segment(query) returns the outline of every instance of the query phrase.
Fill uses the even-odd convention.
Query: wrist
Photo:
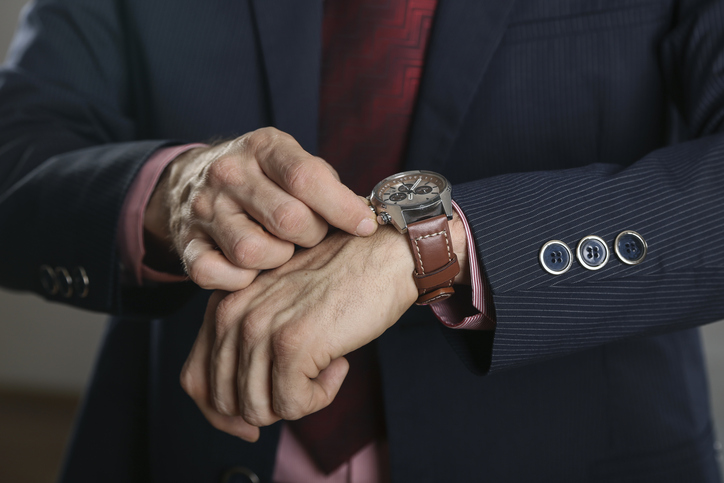
[[[415,269],[414,254],[407,234],[400,233],[397,229],[390,225],[380,225],[377,232],[374,236],[381,248],[380,253],[386,254],[390,263],[394,263],[397,272],[400,276],[394,286],[400,290],[399,296],[411,305],[419,298],[419,292],[414,277]],[[468,262],[467,237],[463,223],[456,211],[449,223],[452,246],[460,267],[460,271],[454,280],[454,284],[470,285],[470,271]]]
[[[382,225],[378,227],[377,232],[372,236],[378,245],[379,249],[377,250],[381,257],[384,257],[386,265],[394,267],[394,272],[396,277],[392,284],[397,293],[398,299],[404,301],[406,308],[414,304],[418,297],[418,290],[413,277],[415,265],[409,242],[406,235],[401,233],[395,227]]]
[[[172,206],[174,206],[174,199],[177,195],[174,187],[182,183],[184,178],[188,176],[187,172],[192,160],[200,148],[194,147],[185,151],[178,155],[165,166],[156,184],[145,208],[143,218],[143,240],[145,256],[142,261],[145,265],[157,271],[178,274],[184,273],[180,263],[180,256],[175,249],[171,227],[171,221],[173,217]]]

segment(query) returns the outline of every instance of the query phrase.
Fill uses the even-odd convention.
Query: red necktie
[[[437,0],[326,0],[324,20],[320,115],[320,155],[335,167],[344,183],[359,194],[367,195],[379,180],[400,170],[414,106],[422,73],[425,53]],[[348,355],[350,370],[334,402],[328,408],[288,424],[321,470],[328,474],[348,460],[368,443],[384,436],[384,419],[379,371],[375,345],[371,344]]]

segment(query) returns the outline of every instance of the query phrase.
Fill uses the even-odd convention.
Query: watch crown
[[[391,218],[389,214],[386,212],[382,212],[377,216],[377,220],[378,224],[383,225],[389,224],[391,222]]]

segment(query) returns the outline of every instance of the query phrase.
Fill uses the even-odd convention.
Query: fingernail
[[[375,232],[376,228],[376,222],[370,218],[366,218],[361,221],[356,230],[356,234],[359,236],[367,236],[371,235]]]

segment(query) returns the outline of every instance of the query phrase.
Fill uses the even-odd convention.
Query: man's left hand
[[[313,248],[299,252],[281,268],[261,274],[248,288],[234,293],[216,292],[209,302],[202,327],[181,374],[181,384],[211,423],[219,429],[249,441],[256,441],[260,426],[270,425],[280,419],[294,420],[322,409],[333,401],[345,377],[349,367],[344,355],[374,340],[398,320],[419,296],[412,277],[414,263],[406,237],[385,226],[370,238],[360,238],[337,232]]]

